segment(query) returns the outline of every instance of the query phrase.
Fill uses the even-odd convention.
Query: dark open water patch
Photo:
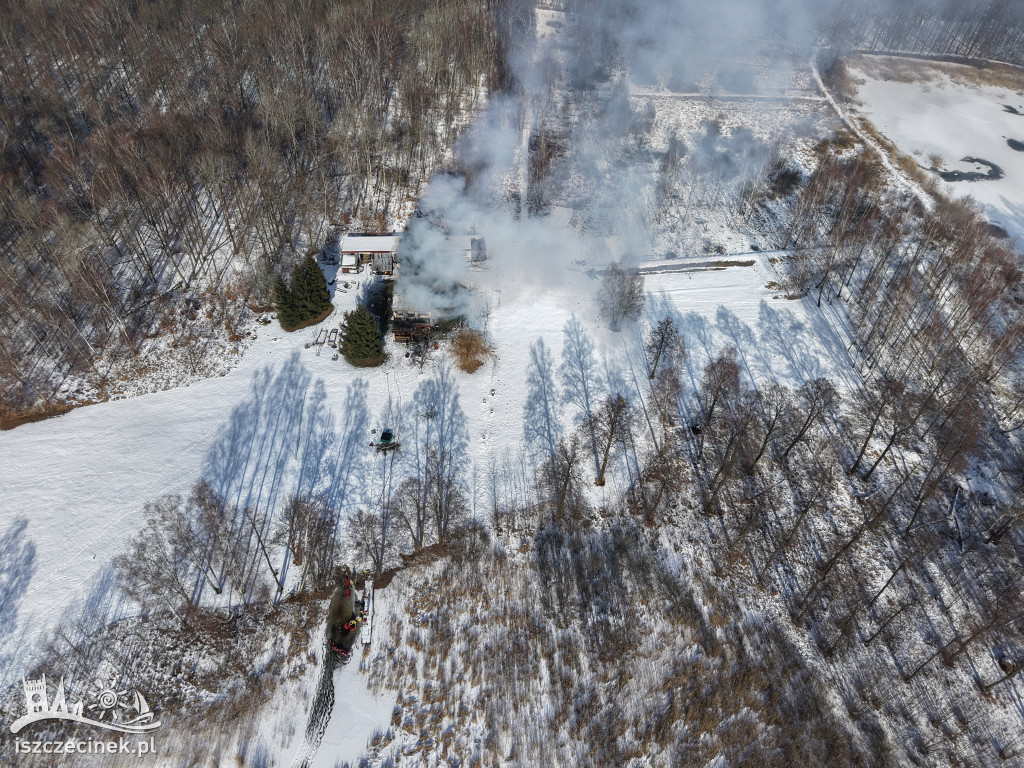
[[[962,162],[979,165],[987,166],[989,170],[985,172],[977,171],[936,171],[943,180],[948,182],[969,181],[994,180],[1002,179],[1006,174],[1001,167],[989,161],[979,158],[967,156],[961,159]]]
[[[1019,141],[1015,139],[1007,139],[1007,143],[1010,148],[1016,151],[1020,152],[1024,152],[1024,142]]]

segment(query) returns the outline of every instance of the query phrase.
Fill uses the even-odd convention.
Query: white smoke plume
[[[673,93],[702,89],[709,99],[720,92],[768,95],[785,90],[795,66],[807,66],[826,3],[754,0],[633,2],[629,0],[569,0],[562,11],[534,10],[535,27],[508,55],[517,88],[494,95],[484,114],[478,117],[456,147],[455,172],[439,174],[431,182],[401,244],[399,277],[395,292],[402,295],[404,305],[439,315],[466,314],[473,299],[455,286],[466,281],[467,259],[447,247],[444,236],[474,234],[485,238],[488,266],[473,281],[508,290],[512,286],[534,290],[560,285],[567,270],[598,270],[614,260],[643,261],[665,257],[654,249],[650,227],[660,149],[649,147],[648,136],[659,114],[653,100],[645,105],[633,96],[637,88],[657,88]],[[681,140],[694,171],[738,182],[765,164],[769,147],[748,130],[709,126]]]

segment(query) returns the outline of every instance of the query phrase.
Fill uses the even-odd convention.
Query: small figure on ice
[[[327,637],[328,649],[337,655],[343,664],[347,664],[351,657],[353,648],[359,636],[365,617],[365,606],[363,600],[356,600],[350,572],[347,568],[340,568],[337,574],[338,584],[332,597],[328,613],[327,628]]]

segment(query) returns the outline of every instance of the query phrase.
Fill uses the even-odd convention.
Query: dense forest
[[[977,3],[964,3],[957,0],[856,0],[842,5],[835,19],[828,26],[832,39],[850,46],[873,51],[1000,60],[1018,64],[1024,63],[1024,6],[1014,0],[989,0]]]
[[[102,396],[103,386],[155,331],[179,334],[182,344],[195,343],[189,325],[202,301],[232,333],[239,300],[269,305],[275,278],[322,241],[325,228],[355,220],[370,229],[384,230],[404,201],[438,165],[491,86],[500,86],[506,77],[494,20],[513,26],[515,14],[471,0],[429,2],[97,2],[5,3],[0,12],[0,314],[0,407],[9,413],[49,401],[65,376],[87,376]]]

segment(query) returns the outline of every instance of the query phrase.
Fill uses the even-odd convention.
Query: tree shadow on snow
[[[530,347],[530,361],[527,371],[527,394],[524,406],[524,439],[528,447],[537,455],[545,458],[554,455],[555,447],[561,436],[561,427],[559,421],[560,394],[555,381],[555,371],[553,359],[542,338],[538,338]]]
[[[719,305],[715,315],[718,328],[736,350],[741,364],[746,373],[750,384],[754,385],[757,380],[751,367],[749,358],[759,348],[753,331],[739,319],[737,315],[724,305]],[[770,366],[763,366],[763,375],[768,378],[772,378],[772,372]]]
[[[254,374],[249,397],[233,409],[229,421],[207,454],[204,475],[218,495],[229,504],[252,510],[262,535],[268,534],[276,517],[292,494],[306,498],[321,497],[341,519],[347,508],[364,503],[368,498],[362,483],[374,452],[366,445],[370,431],[366,402],[370,385],[361,377],[349,383],[338,418],[322,379],[314,380],[296,352],[277,369],[270,365]]]
[[[128,600],[119,588],[113,563],[109,562],[93,575],[88,582],[83,599],[75,601],[62,612],[46,649],[52,669],[44,669],[47,675],[64,677],[68,687],[74,687],[77,680],[79,690],[93,682],[104,658],[109,658],[108,649],[103,641],[103,631],[112,624],[137,612],[137,606]],[[126,683],[123,679],[109,682]],[[118,670],[106,670],[116,675]]]
[[[460,404],[459,390],[448,367],[441,367],[435,376],[420,383],[405,408],[404,422],[407,426],[409,439],[403,444],[407,469],[416,476],[424,487],[433,480],[427,475],[431,470],[440,474],[439,479],[445,482],[456,482],[466,465],[469,436],[467,421]]]
[[[564,342],[562,349],[562,358],[559,372],[562,389],[562,402],[573,404],[576,408],[574,423],[586,425],[589,447],[593,457],[595,473],[599,468],[600,462],[595,432],[590,421],[594,411],[601,401],[605,388],[604,380],[599,371],[593,343],[581,322],[573,314],[563,327]]]
[[[335,422],[333,414],[328,410],[326,389],[322,380],[316,380],[308,390],[301,412],[301,421],[296,442],[298,459],[298,476],[295,492],[298,496],[309,497],[318,491],[324,480],[325,457],[335,441]]]
[[[648,319],[652,327],[666,317],[672,320],[679,330],[682,341],[687,352],[680,375],[682,390],[676,407],[683,420],[688,423],[696,417],[691,406],[691,401],[687,394],[698,390],[699,372],[704,364],[696,362],[695,358],[698,354],[710,360],[711,344],[707,321],[702,317],[694,313],[684,316],[665,292],[655,295],[649,293],[646,305]]]
[[[208,452],[204,475],[221,498],[238,506],[273,510],[277,507],[288,462],[297,457],[303,436],[300,428],[312,379],[295,352],[275,374],[272,365],[254,373],[250,397],[233,409],[227,426]],[[317,409],[323,401],[314,399],[312,407]]]
[[[364,500],[361,494],[362,486],[359,482],[370,462],[371,454],[367,444],[367,436],[370,430],[369,415],[366,405],[369,389],[366,379],[358,378],[348,386],[342,410],[342,420],[340,426],[332,416],[324,426],[325,431],[330,430],[331,441],[323,453],[323,460],[319,462],[318,484],[332,508],[343,511],[345,507],[360,503]]]
[[[12,678],[17,675],[17,671],[11,669],[18,654],[19,643],[14,642],[14,633],[20,604],[37,569],[35,544],[24,535],[29,521],[22,515],[14,518],[0,536],[0,689],[6,688]]]
[[[759,330],[758,337],[763,348],[770,354],[781,358],[788,368],[786,375],[792,385],[797,386],[804,381],[825,376],[827,372],[812,346],[808,343],[806,327],[790,310],[771,307],[766,301],[762,300],[759,309]]]
[[[17,682],[21,676],[44,674],[54,680],[63,677],[67,690],[80,692],[94,684],[99,671],[117,676],[122,671],[110,668],[104,632],[109,626],[133,613],[137,607],[128,602],[117,586],[113,563],[107,563],[88,580],[81,592],[63,611],[44,636],[31,627],[23,627],[17,639],[11,632],[0,637],[6,651],[0,658],[0,691]],[[120,677],[111,684],[124,684],[124,679]],[[106,656],[108,665],[100,665]]]

